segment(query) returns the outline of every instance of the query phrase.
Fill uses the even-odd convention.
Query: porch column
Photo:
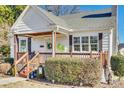
[[[111,84],[113,81],[113,76],[111,68],[111,62],[110,64],[112,53],[112,43],[113,39],[112,41],[113,37],[113,29],[111,29],[109,35],[109,40],[108,38],[109,42],[108,45],[109,43],[108,50],[108,76],[105,77],[108,79],[108,84]]]
[[[109,43],[108,50],[108,66],[111,67],[110,60],[111,60],[112,52],[112,47],[113,49],[112,43],[113,33],[113,29],[111,29],[109,35],[109,39],[108,39],[109,41],[108,45]]]
[[[54,30],[52,33],[52,57],[55,57],[56,47],[56,32]]]
[[[17,54],[19,45],[18,42],[19,44],[18,37],[17,35],[16,35],[14,35],[14,59],[16,62],[17,58]]]
[[[15,77],[17,74],[16,64],[17,58],[18,46],[18,36],[16,35],[14,35],[14,62],[15,68],[14,66],[15,70]]]

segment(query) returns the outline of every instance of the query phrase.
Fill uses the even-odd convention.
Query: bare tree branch
[[[57,16],[69,14],[71,14],[75,13],[80,12],[79,6],[73,5],[46,5],[42,6],[39,7],[41,7],[48,11],[50,11]]]

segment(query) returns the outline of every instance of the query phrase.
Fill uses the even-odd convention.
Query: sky
[[[118,27],[119,39],[120,43],[124,43],[124,5],[119,5],[118,8]],[[111,8],[111,5],[82,5],[84,6],[80,6],[80,10],[98,10],[106,8]]]

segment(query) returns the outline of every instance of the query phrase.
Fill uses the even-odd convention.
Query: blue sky
[[[124,4],[123,6],[119,5],[121,6],[118,6],[118,27],[119,35],[119,39],[120,43],[124,43]],[[84,10],[98,10],[106,8],[111,8],[111,5],[84,5],[79,7],[81,8],[79,9]]]

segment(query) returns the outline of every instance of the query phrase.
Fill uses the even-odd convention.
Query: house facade
[[[27,6],[26,8],[14,24],[11,29],[9,37],[10,37],[11,55],[11,57],[15,57],[17,52],[41,52],[52,53],[52,56],[55,56],[55,53],[90,53],[91,51],[95,53],[95,52],[104,51],[108,51],[109,55],[110,56],[117,53],[118,49],[118,42],[117,21],[117,6],[113,6],[112,8],[94,11],[86,11],[74,14],[72,14],[61,16],[56,16],[50,12],[48,12],[41,8],[37,6]]]

